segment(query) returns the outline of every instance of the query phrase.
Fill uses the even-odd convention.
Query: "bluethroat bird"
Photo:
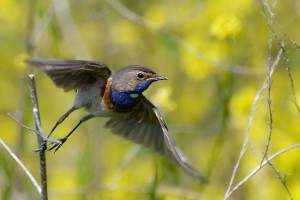
[[[57,151],[80,124],[94,117],[108,117],[109,119],[105,126],[111,129],[112,132],[135,142],[151,148],[161,153],[170,159],[175,161],[181,168],[205,182],[206,180],[203,175],[192,167],[170,133],[158,109],[142,94],[153,82],[161,80],[167,80],[166,77],[160,76],[148,67],[137,65],[128,66],[115,72],[111,70],[108,66],[100,62],[83,60],[70,60],[33,58],[25,61],[43,71],[50,77],[57,87],[64,89],[63,91],[76,90],[77,94],[73,106],[65,113],[58,120],[48,136],[49,138],[59,124],[60,124],[74,111],[80,108],[85,108],[89,114],[81,118],[78,124],[64,138],[58,139],[62,142],[55,144],[49,149]],[[43,148],[46,151],[46,141]]]

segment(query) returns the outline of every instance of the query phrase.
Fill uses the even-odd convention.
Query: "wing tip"
[[[195,176],[204,184],[209,184],[209,182],[208,178],[198,171],[195,170],[195,172],[194,176]]]

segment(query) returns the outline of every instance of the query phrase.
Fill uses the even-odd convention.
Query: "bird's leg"
[[[60,124],[74,111],[78,109],[78,107],[73,106],[73,107],[60,117],[53,128],[52,129],[48,135],[44,140],[39,149],[35,151],[45,151],[47,148],[47,144],[48,140],[47,140],[52,134],[59,124]]]
[[[73,106],[73,107],[64,114],[59,118],[55,125],[50,132],[47,137],[49,138],[52,134],[59,124],[60,124],[74,111],[78,109],[78,108]]]
[[[50,151],[54,149],[55,149],[55,152],[61,147],[68,138],[79,126],[79,125],[88,120],[96,116],[92,115],[94,114],[91,114],[87,115],[80,119],[79,123],[71,130],[69,134],[68,134],[64,137],[60,139],[57,140],[61,141],[61,144],[56,143],[48,150]]]

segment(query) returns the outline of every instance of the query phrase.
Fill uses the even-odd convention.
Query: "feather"
[[[197,177],[204,182],[206,182],[205,176],[192,167],[188,160],[183,153],[176,143],[174,139],[168,129],[160,113],[156,107],[149,101],[143,96],[142,97],[140,104],[129,113],[124,113],[113,116],[106,124],[106,128],[111,128],[112,132],[135,142],[143,145],[163,154],[172,160],[175,160],[178,165],[183,169],[192,175]]]
[[[52,59],[36,58],[25,60],[25,62],[30,64],[45,72],[52,80],[58,88],[63,88],[65,92],[73,89],[77,89],[83,85],[87,84],[91,84],[95,82],[100,79],[107,80],[113,72],[105,64],[98,62],[94,61],[78,60],[70,60]]]

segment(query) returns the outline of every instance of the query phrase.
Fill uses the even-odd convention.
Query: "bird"
[[[159,111],[142,93],[153,83],[162,80],[167,80],[167,78],[159,75],[154,71],[148,67],[139,65],[131,65],[123,68],[115,72],[105,64],[101,62],[89,60],[68,60],[52,58],[30,58],[24,61],[30,65],[46,73],[58,88],[62,88],[66,92],[72,90],[76,90],[76,96],[72,107],[59,118],[47,137],[48,139],[57,127],[74,111],[83,108],[89,113],[81,118],[77,125],[64,137],[59,139],[60,143],[55,143],[49,150],[55,149],[56,152],[66,141],[73,132],[84,122],[95,117],[104,117],[109,118],[105,125],[105,127],[110,129],[112,133],[119,135],[134,142],[150,148],[159,153],[176,162],[183,170],[192,175],[199,178],[202,182],[207,183],[206,177],[192,166],[180,148],[176,143]],[[41,150],[46,151],[47,140],[42,145]]]

